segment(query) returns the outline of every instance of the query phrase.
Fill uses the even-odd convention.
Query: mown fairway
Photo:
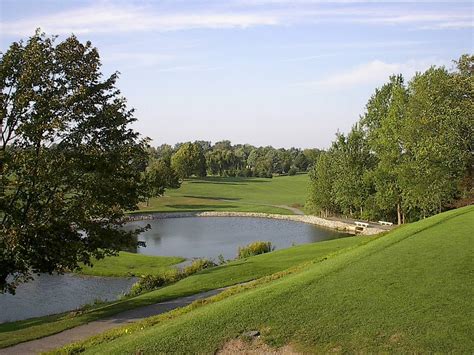
[[[178,212],[187,211],[220,211],[261,212],[287,214],[294,214],[290,210],[279,207],[284,205],[302,208],[307,197],[309,178],[307,174],[292,176],[281,176],[270,179],[260,178],[238,178],[210,177],[199,179],[191,179],[184,181],[180,189],[170,189],[166,191],[165,196],[151,199],[148,207],[144,203],[140,209],[146,211]]]
[[[144,352],[213,353],[228,341],[237,338],[245,331],[260,330],[263,341],[276,348],[289,343],[293,349],[302,351],[373,352],[387,351],[408,352],[442,352],[471,353],[474,348],[473,335],[472,277],[474,270],[472,258],[473,246],[474,206],[441,214],[397,229],[384,236],[372,239],[366,243],[320,259],[301,271],[201,307],[151,326],[144,325],[130,334],[123,330],[118,338],[108,342],[102,339],[84,346],[91,353],[129,353]]]

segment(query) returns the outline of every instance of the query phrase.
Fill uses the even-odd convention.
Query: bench
[[[356,226],[366,228],[370,225],[368,223],[356,221],[357,222],[354,222]]]
[[[378,221],[378,222],[380,225],[391,226],[393,225],[393,223],[384,221]]]

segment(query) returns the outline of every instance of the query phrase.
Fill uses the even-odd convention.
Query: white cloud
[[[413,24],[417,24],[417,27],[421,29],[446,29],[451,28],[455,29],[460,28],[469,28],[474,27],[474,23],[472,19],[472,15],[468,12],[466,13],[438,12],[428,13],[419,12],[412,14],[391,14],[391,16],[386,16],[378,14],[374,14],[373,16],[362,17],[359,19],[353,19],[354,22],[379,24],[394,25]]]
[[[387,77],[391,74],[396,73],[399,69],[399,64],[395,64],[385,63],[378,60],[373,61],[355,68],[349,71],[333,75],[321,80],[315,83],[321,86],[333,86],[335,87],[350,86],[375,82]]]
[[[132,5],[120,5],[111,3],[101,4],[44,15],[8,21],[4,16],[0,25],[3,35],[25,36],[31,35],[38,26],[48,33],[61,34],[106,33],[148,31],[168,31],[207,28],[245,28],[255,26],[307,24],[318,23],[356,23],[380,25],[407,25],[420,29],[452,29],[473,27],[472,12],[469,8],[461,7],[446,9],[435,9],[424,7],[397,6],[381,3],[359,6],[352,1],[343,1],[332,8],[326,6],[325,1],[300,0],[295,3],[287,0],[251,1],[241,3],[237,0],[219,4],[205,3],[200,7],[185,10],[169,7],[156,8]]]
[[[2,32],[7,35],[31,35],[35,29],[39,27],[45,32],[57,34],[70,34],[123,32],[146,31],[167,31],[200,28],[230,28],[239,27],[244,28],[259,25],[274,25],[278,23],[278,19],[274,16],[267,14],[245,13],[218,13],[212,12],[190,13],[156,13],[146,8],[129,6],[125,7],[105,6],[99,6],[71,10],[39,17],[1,23]]]
[[[443,61],[429,60],[413,60],[401,63],[389,63],[378,60],[374,60],[356,67],[350,70],[328,76],[320,80],[310,81],[296,84],[299,86],[305,86],[328,89],[340,89],[362,85],[379,85],[387,81],[390,75],[395,74],[403,74],[406,79],[410,78],[417,72],[424,71],[434,64],[439,65],[445,65]]]

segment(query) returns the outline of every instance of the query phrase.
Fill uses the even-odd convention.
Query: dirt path
[[[126,324],[138,321],[148,317],[164,313],[180,307],[186,306],[197,300],[206,298],[218,294],[225,289],[217,289],[197,294],[134,309],[123,312],[110,317],[94,321],[90,323],[66,330],[56,334],[39,339],[22,343],[6,348],[0,350],[0,354],[16,354],[35,354],[43,352],[50,351],[74,342],[80,341],[113,328],[122,326]]]
[[[248,202],[240,202],[240,203],[249,205],[262,206],[266,206],[279,208],[288,210],[292,211],[295,215],[304,215],[305,213],[301,210],[295,207],[293,207],[286,205],[281,205],[267,204]],[[222,198],[218,198],[215,200],[226,202],[234,202],[234,200],[231,200]]]
[[[304,215],[305,213],[301,210],[295,207],[293,207],[286,205],[270,205],[272,206],[281,208],[286,209],[291,211],[296,215]]]

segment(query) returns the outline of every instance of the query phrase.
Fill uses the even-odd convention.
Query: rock
[[[287,215],[271,214],[255,212],[236,212],[214,211],[206,211],[204,212],[176,212],[162,213],[140,214],[132,216],[127,216],[126,219],[131,220],[147,220],[167,218],[198,217],[247,217],[264,218],[286,220],[311,224],[343,232],[355,233],[355,225],[351,222],[324,219],[316,216],[308,215]],[[371,235],[386,231],[383,229],[372,227],[370,228],[366,228],[359,234],[367,235]]]
[[[252,338],[253,337],[258,337],[260,334],[260,332],[256,330],[252,330],[254,331],[250,331],[243,333],[243,336]]]

